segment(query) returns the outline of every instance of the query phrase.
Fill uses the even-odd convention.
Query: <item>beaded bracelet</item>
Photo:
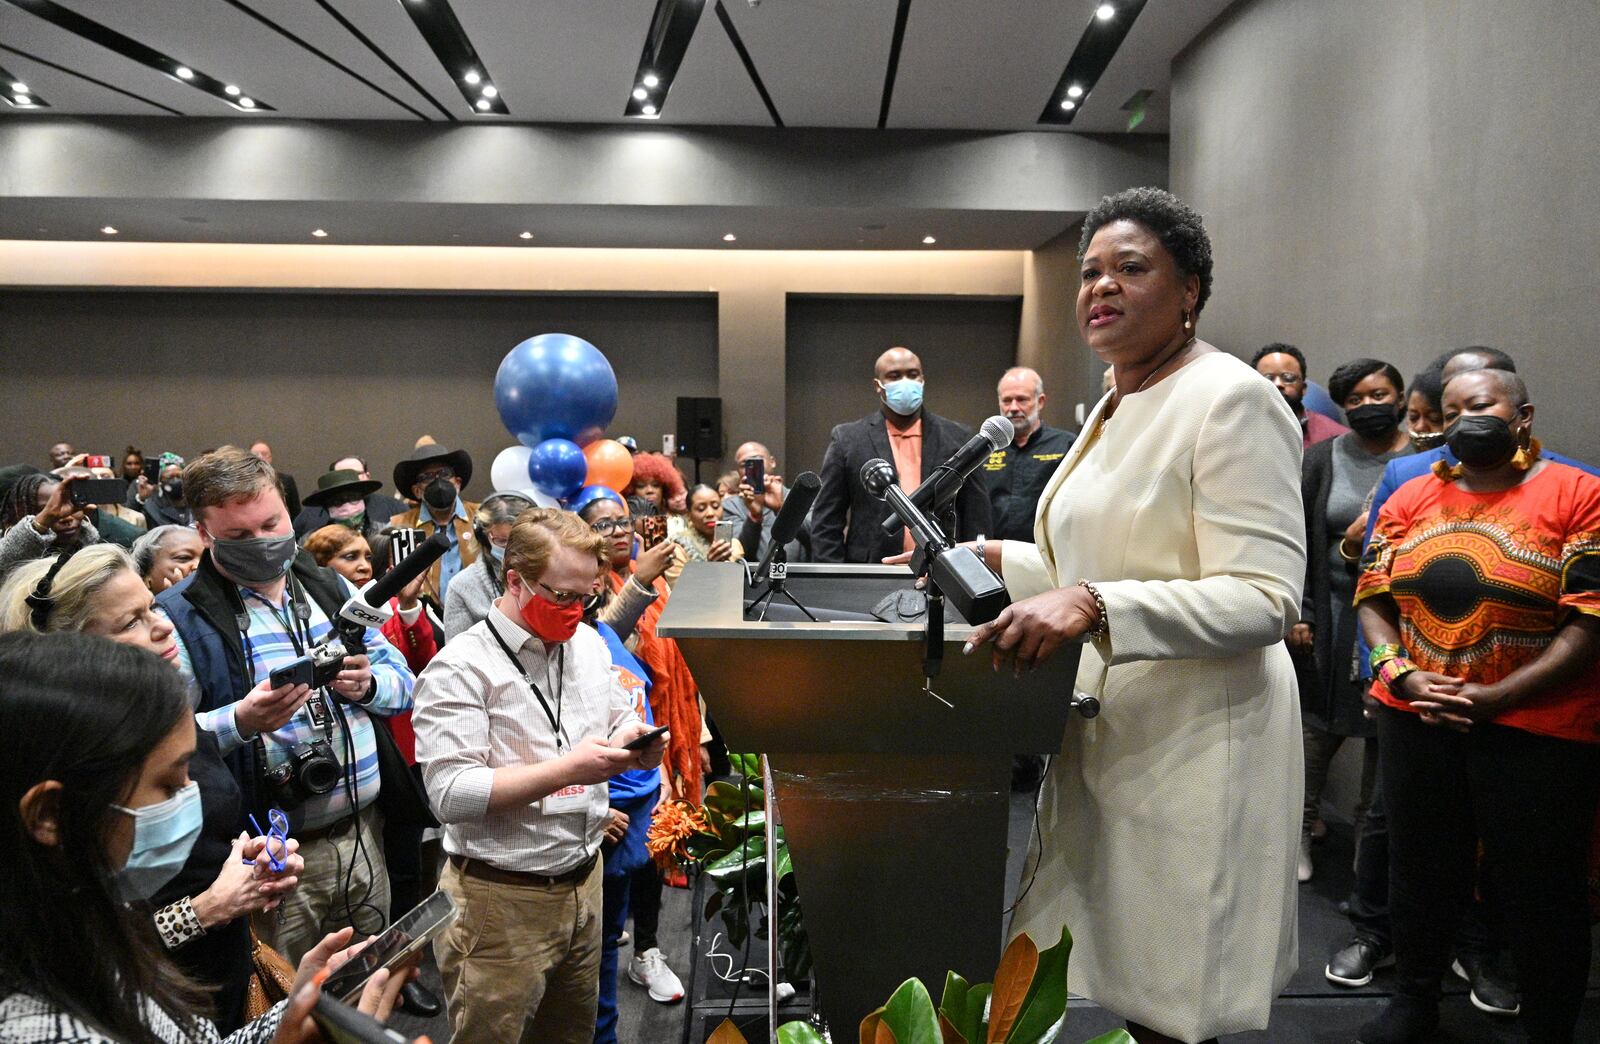
[[[1408,699],[1404,692],[1402,682],[1405,676],[1420,669],[1414,662],[1402,656],[1389,659],[1379,666],[1377,670],[1378,677],[1385,685],[1393,696],[1398,699]]]
[[[1369,666],[1375,673],[1384,662],[1398,658],[1404,657],[1406,653],[1403,647],[1397,644],[1380,644],[1371,649],[1369,655]]]
[[[1091,641],[1105,638],[1108,633],[1108,615],[1105,603],[1098,589],[1085,578],[1079,580],[1079,585],[1088,591],[1095,603],[1098,611],[1098,620],[1094,628],[1085,633],[1084,637]]]

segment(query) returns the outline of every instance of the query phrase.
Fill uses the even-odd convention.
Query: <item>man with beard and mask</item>
[[[1316,410],[1307,408],[1305,400],[1310,385],[1307,378],[1307,367],[1304,355],[1296,346],[1282,343],[1271,343],[1259,349],[1252,358],[1251,365],[1259,373],[1270,380],[1289,404],[1300,424],[1303,435],[1303,447],[1307,448],[1347,432],[1348,428]]]
[[[1358,638],[1353,605],[1357,565],[1346,549],[1345,532],[1364,510],[1367,497],[1389,462],[1411,451],[1410,439],[1400,425],[1405,411],[1401,373],[1391,363],[1362,357],[1338,367],[1329,379],[1329,392],[1342,406],[1352,430],[1306,449],[1301,472],[1307,543],[1307,569],[1300,619],[1289,635],[1289,648],[1294,655],[1301,697],[1306,781],[1297,878],[1304,883],[1312,877],[1312,829],[1320,817],[1320,802],[1331,762],[1346,739],[1369,739],[1374,727],[1363,711],[1364,686],[1352,668]],[[1366,743],[1356,817],[1358,833],[1371,799],[1377,762],[1376,743]]]
[[[602,955],[602,842],[621,839],[621,824],[608,807],[608,780],[621,772],[659,767],[669,738],[661,734],[635,752],[625,745],[651,731],[637,713],[635,697],[612,670],[612,656],[597,630],[581,623],[585,600],[595,594],[608,559],[605,540],[573,513],[542,508],[521,514],[513,525],[504,553],[505,589],[485,618],[448,643],[424,670],[417,687],[416,750],[435,809],[444,826],[447,861],[439,887],[454,900],[462,915],[434,944],[456,1041],[532,1040],[560,1044],[590,1044],[595,1038]]]
[[[811,515],[813,558],[820,562],[875,563],[913,547],[911,535],[903,530],[892,536],[885,533],[881,524],[892,514],[887,503],[868,492],[860,478],[861,466],[877,457],[893,463],[900,487],[908,494],[973,435],[969,427],[933,414],[924,408],[925,377],[920,359],[905,347],[894,347],[877,357],[872,385],[879,400],[879,409],[862,419],[834,427],[820,473],[821,487]],[[968,481],[955,499],[955,531],[945,533],[952,540],[970,540],[990,533],[991,514],[988,497],[981,481]]]
[[[1036,508],[1047,482],[1077,437],[1074,431],[1051,428],[1042,423],[1042,412],[1046,399],[1042,377],[1030,367],[1015,367],[1005,372],[997,387],[999,409],[1014,426],[1014,440],[1010,445],[989,455],[982,469],[992,508],[993,530],[990,537],[1033,542]]]
[[[272,916],[257,917],[257,934],[294,963],[329,931],[351,924],[361,934],[377,933],[386,925],[390,895],[376,800],[380,790],[379,734],[372,715],[387,716],[409,709],[414,678],[401,654],[374,628],[364,629],[365,655],[348,655],[332,682],[314,691],[305,684],[272,685],[272,672],[294,663],[333,636],[332,621],[355,588],[297,546],[278,478],[270,464],[236,447],[223,447],[185,466],[183,483],[205,551],[195,572],[157,597],[178,635],[178,666],[198,688],[197,722],[214,735],[242,791],[242,810],[266,825],[272,807],[287,810],[307,866],[299,887]],[[336,763],[338,779],[321,794],[292,784],[307,749]],[[287,766],[288,783],[273,777]]]
[[[459,494],[472,475],[472,460],[464,450],[452,451],[439,443],[429,442],[417,447],[407,459],[397,464],[394,471],[396,488],[415,499],[418,506],[390,518],[389,523],[392,527],[420,529],[426,537],[443,531],[450,545],[449,551],[427,571],[422,596],[431,602],[431,607],[442,620],[449,583],[462,570],[477,561],[480,551],[473,529],[473,517],[480,505],[462,500]]]

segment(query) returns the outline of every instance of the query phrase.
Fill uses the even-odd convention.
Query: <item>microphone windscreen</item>
[[[1000,450],[1013,441],[1015,434],[1015,428],[1011,421],[1004,416],[996,415],[987,419],[980,428],[980,432],[988,441],[994,451]]]
[[[436,532],[362,593],[363,600],[373,607],[385,605],[405,587],[440,559],[449,550],[450,544],[444,532]]]

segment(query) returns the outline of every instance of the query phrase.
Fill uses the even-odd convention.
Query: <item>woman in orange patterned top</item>
[[[1363,1044],[1419,1040],[1437,1023],[1440,986],[1457,920],[1472,885],[1477,839],[1483,840],[1485,868],[1501,895],[1523,992],[1523,1023],[1534,1042],[1570,1042],[1588,978],[1590,936],[1585,897],[1588,844],[1600,796],[1600,478],[1540,457],[1527,390],[1515,373],[1473,370],[1452,378],[1442,397],[1448,444],[1460,463],[1410,481],[1384,504],[1356,593],[1360,624],[1373,652],[1381,764],[1391,824],[1391,905],[1398,977],[1396,995],[1381,1016],[1360,1030]]]

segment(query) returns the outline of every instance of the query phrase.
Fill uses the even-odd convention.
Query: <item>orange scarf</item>
[[[652,677],[649,699],[656,724],[669,726],[671,738],[663,765],[673,797],[697,804],[702,800],[702,779],[700,769],[701,718],[697,685],[675,640],[658,635],[656,628],[667,601],[670,588],[659,578],[653,583],[658,596],[645,610],[635,628],[639,640],[635,653],[651,671]],[[629,577],[613,569],[609,574],[609,583],[614,593],[619,591]]]

